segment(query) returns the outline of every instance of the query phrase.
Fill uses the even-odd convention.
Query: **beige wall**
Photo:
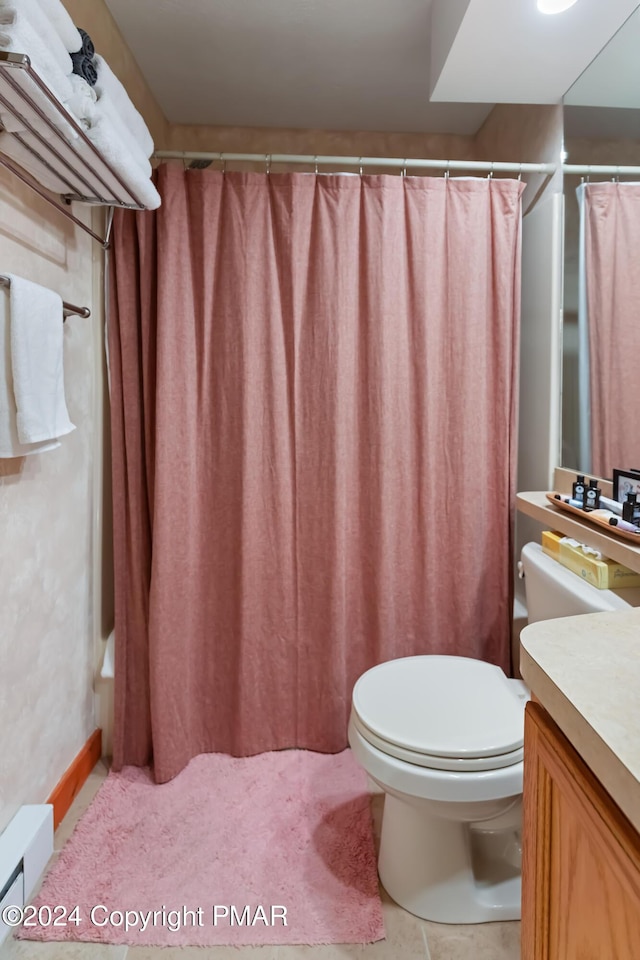
[[[0,271],[11,272],[55,289],[68,301],[93,308],[92,319],[69,318],[64,331],[65,388],[70,416],[77,428],[54,451],[13,460],[0,460],[0,525],[2,532],[0,569],[0,828],[4,827],[20,804],[44,800],[94,729],[92,681],[96,605],[93,554],[96,532],[99,459],[95,448],[101,437],[97,403],[101,310],[93,259],[101,256],[90,239],[3,171],[0,175]]]
[[[636,165],[640,164],[640,140],[620,139],[601,139],[569,138],[566,145],[569,158],[568,162],[574,164],[591,164]]]
[[[70,415],[77,428],[55,451],[14,460],[0,460],[0,528],[3,534],[0,555],[0,831],[22,803],[43,802],[96,727],[95,674],[113,617],[110,583],[110,532],[108,504],[108,450],[104,450],[105,392],[103,337],[103,285],[104,255],[99,245],[5,171],[0,168],[0,272],[12,272],[57,290],[65,300],[92,308],[91,319],[69,318],[64,327],[65,388]],[[127,88],[159,143],[166,134],[166,122],[102,0],[65,0],[75,22],[86,29]],[[73,212],[89,225],[92,211],[75,204]],[[94,228],[99,230],[102,213],[96,210]]]
[[[474,153],[477,159],[521,162],[554,163],[558,168],[556,174],[548,184],[544,175],[528,175],[527,188],[523,197],[523,208],[525,212],[533,206],[543,189],[545,193],[562,192],[561,156],[563,145],[563,114],[561,105],[537,105],[499,104],[492,111],[476,136],[474,144]]]
[[[165,149],[210,152],[313,154],[331,156],[375,156],[382,157],[467,159],[473,155],[473,137],[453,135],[380,133],[357,131],[329,131],[228,127],[186,126],[187,125],[170,125]]]

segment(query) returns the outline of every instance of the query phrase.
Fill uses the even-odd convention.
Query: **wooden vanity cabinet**
[[[538,703],[528,703],[525,717],[525,742],[523,820],[522,960],[640,960],[640,837],[555,723]]]

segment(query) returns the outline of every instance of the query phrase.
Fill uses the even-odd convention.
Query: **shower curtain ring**
[[[490,180],[493,178],[494,168],[494,163],[492,160],[491,164],[490,171],[488,175],[488,179]]]
[[[360,157],[359,160],[359,174],[361,178],[363,175],[363,170],[362,157]]]
[[[401,176],[402,178],[406,178],[407,171],[406,170],[406,166],[407,162],[406,157],[403,161],[403,163],[401,171]]]
[[[317,155],[315,157],[314,155],[315,172],[316,177],[318,174],[318,159]]]
[[[518,181],[521,182],[522,180],[522,164],[521,162],[519,166]]]
[[[226,174],[226,160],[224,156],[224,153],[220,153],[219,158],[222,164],[222,170],[223,178]]]
[[[444,180],[448,180],[450,176],[450,161],[447,161],[444,173]]]
[[[266,153],[265,157],[266,173],[268,177],[270,175],[271,163],[271,155]]]

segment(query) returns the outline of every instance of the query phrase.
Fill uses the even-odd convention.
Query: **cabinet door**
[[[525,753],[523,859],[522,960],[637,960],[640,956],[640,840],[637,833],[593,775],[556,725],[538,703],[527,704],[525,724]]]

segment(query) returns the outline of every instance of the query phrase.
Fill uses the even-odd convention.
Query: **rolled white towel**
[[[97,71],[98,77],[95,87],[99,100],[105,98],[112,101],[113,108],[120,116],[124,125],[130,129],[132,135],[139,143],[142,151],[146,158],[150,157],[154,150],[153,140],[144,120],[131,101],[125,88],[102,57],[96,53],[94,61]]]
[[[82,39],[70,16],[60,1],[61,0],[37,0],[38,3],[43,13],[48,19],[60,38],[65,48],[69,53],[76,52],[82,47]]]
[[[62,300],[56,292],[20,277],[10,275],[10,336],[13,389],[17,413],[16,420],[18,435],[21,444],[55,440],[76,428],[69,418],[64,392],[63,357],[63,311]]]
[[[94,88],[89,85],[83,78],[75,74],[71,74],[70,80],[73,92],[71,97],[66,105],[85,129],[95,121],[96,114],[95,107],[97,99],[97,95]]]
[[[0,48],[8,52],[27,54],[30,58],[33,68],[58,99],[64,104],[71,94],[71,87],[68,79],[72,72],[73,65],[69,53],[65,48],[57,34],[52,32],[36,0],[0,0],[0,8],[4,21],[0,25]]]
[[[113,125],[108,122],[104,116],[101,121],[87,129],[86,134],[103,157],[119,175],[141,204],[148,209],[155,209],[160,206],[161,200],[155,187],[149,178],[140,168],[127,145],[119,137]],[[116,195],[123,191],[116,189]]]
[[[10,344],[10,319],[9,290],[1,287],[0,292],[0,458],[17,458],[54,449],[60,446],[59,439],[32,444],[22,444],[19,439],[17,428],[17,412],[14,391]]]

